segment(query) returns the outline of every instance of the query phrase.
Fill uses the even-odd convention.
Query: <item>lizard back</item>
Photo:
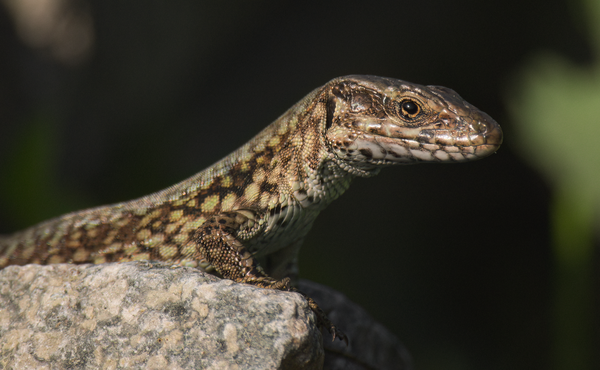
[[[299,246],[320,211],[347,189],[352,178],[373,176],[384,166],[428,162],[460,162],[482,158],[496,151],[502,140],[502,132],[494,120],[463,100],[453,90],[435,86],[423,86],[393,79],[371,76],[347,76],[335,79],[312,92],[247,143],[210,167],[182,182],[157,193],[132,201],[71,213],[8,236],[0,237],[0,268],[11,264],[88,263],[141,260],[158,260],[181,265],[211,268],[216,264],[208,255],[202,240],[207,231],[217,230],[210,223],[216,223],[226,244],[238,244],[253,257],[263,257],[286,249],[268,268],[279,278],[292,269]]]

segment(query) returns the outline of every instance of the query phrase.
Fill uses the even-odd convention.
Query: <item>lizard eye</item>
[[[419,105],[415,102],[411,100],[406,99],[401,101],[399,105],[400,109],[400,113],[404,118],[409,119],[415,118],[421,111],[421,109]]]

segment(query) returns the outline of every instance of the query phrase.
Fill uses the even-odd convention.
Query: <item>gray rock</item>
[[[299,294],[262,289],[221,279],[192,268],[170,267],[159,263],[134,262],[118,264],[88,265],[11,266],[0,271],[0,369],[131,369],[321,369],[325,361],[325,369],[410,369],[409,357],[397,338],[376,322],[363,310],[342,295],[325,287],[303,280],[299,288],[317,301],[335,323],[347,333],[351,340],[348,347],[339,341],[331,343],[331,336],[325,332],[325,354],[321,334],[316,327],[315,318],[304,299]]]
[[[220,279],[191,268],[172,268],[153,263],[124,263],[99,265],[65,265],[9,267],[0,272],[0,368],[17,369],[35,368],[62,369],[73,368],[136,369],[321,369],[323,361],[323,351],[321,335],[315,326],[314,316],[301,296],[294,293],[271,291]]]

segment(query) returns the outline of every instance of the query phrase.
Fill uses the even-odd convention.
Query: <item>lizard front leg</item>
[[[255,260],[250,252],[245,248],[243,244],[236,236],[246,221],[246,217],[236,212],[225,212],[213,216],[207,220],[197,232],[197,239],[201,252],[218,273],[225,278],[233,280],[237,282],[250,284],[265,288],[284,290],[289,290],[288,281],[283,280],[279,281],[268,276]]]
[[[197,232],[197,241],[200,246],[200,251],[208,261],[222,277],[241,283],[251,284],[262,288],[296,292],[300,294],[307,299],[310,308],[316,314],[318,326],[327,328],[335,341],[336,337],[348,343],[346,335],[335,327],[314,300],[290,285],[290,278],[277,280],[267,275],[240,241],[235,236],[246,221],[243,216],[236,212],[226,212],[212,216]]]

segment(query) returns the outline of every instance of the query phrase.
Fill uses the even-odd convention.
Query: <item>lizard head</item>
[[[378,168],[394,164],[407,164],[423,162],[458,162],[476,160],[494,153],[503,141],[501,127],[489,116],[465,101],[453,90],[438,86],[425,86],[394,79],[371,76],[346,76],[331,81],[325,88],[327,111],[325,126],[325,137],[330,157],[344,169],[359,176],[366,176],[376,173]]]

